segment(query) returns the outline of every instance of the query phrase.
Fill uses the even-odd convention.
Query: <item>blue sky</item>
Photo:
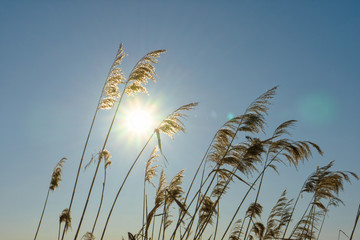
[[[147,52],[158,49],[168,49],[157,66],[158,80],[148,86],[149,95],[139,97],[144,104],[155,105],[159,119],[181,105],[195,101],[201,103],[186,121],[187,133],[177,136],[174,141],[163,138],[164,149],[170,162],[166,171],[169,178],[184,167],[188,178],[193,175],[195,166],[201,159],[214,133],[227,119],[228,114],[240,114],[253,99],[277,84],[279,88],[268,115],[268,135],[281,122],[291,119],[299,121],[293,132],[293,138],[315,141],[325,152],[323,158],[315,154],[313,159],[295,170],[288,167],[281,167],[279,176],[271,172],[265,178],[265,186],[259,200],[265,206],[263,221],[285,187],[289,197],[295,197],[304,180],[318,165],[323,166],[333,159],[337,170],[350,170],[360,174],[360,166],[358,153],[360,130],[359,122],[360,30],[360,4],[355,1],[255,1],[152,1],[0,1],[0,90],[2,115],[0,119],[2,163],[0,171],[0,231],[5,239],[27,239],[33,237],[45,197],[52,169],[61,157],[68,157],[60,187],[51,195],[39,239],[51,239],[56,237],[58,216],[68,203],[81,152],[100,91],[119,44],[123,43],[127,56],[122,63],[123,70],[127,75],[135,63]],[[121,131],[121,114],[107,146],[113,156],[113,165],[109,171],[108,206],[126,170],[145,140],[127,136]],[[132,199],[141,198],[141,186],[142,162],[129,180],[127,194],[121,196],[109,230],[109,239],[116,239],[130,231],[136,232],[141,217]],[[335,239],[340,229],[347,233],[351,231],[360,199],[359,182],[345,185],[345,192],[340,194],[347,206],[331,210],[321,239]],[[100,112],[88,150],[87,159],[101,147],[112,112]],[[88,179],[92,174],[90,170],[82,173],[79,188],[79,196],[73,205],[74,226],[89,186]],[[233,191],[223,200],[234,201],[241,196],[241,185],[234,184]],[[224,207],[222,220],[224,225],[234,208]],[[93,196],[101,191],[100,176]],[[123,109],[135,100],[127,97]],[[94,197],[91,206],[95,207],[98,199]],[[355,239],[360,237],[360,230],[356,231]],[[75,232],[75,226],[69,237]]]

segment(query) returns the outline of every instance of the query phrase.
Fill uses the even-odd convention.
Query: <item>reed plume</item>
[[[291,213],[293,199],[288,200],[286,196],[286,190],[284,190],[274,207],[273,207],[267,220],[266,228],[265,230],[263,239],[279,239],[281,236],[283,227],[290,221],[290,217]]]
[[[129,95],[134,95],[137,93],[148,93],[146,88],[145,87],[145,86],[148,82],[148,80],[156,81],[155,78],[156,76],[154,64],[158,64],[158,59],[156,58],[159,58],[161,54],[166,52],[166,50],[157,50],[151,52],[147,54],[141,59],[138,62],[133,69],[126,83],[128,85],[125,89],[125,93]]]
[[[208,195],[202,198],[204,199],[201,206],[201,207],[199,211],[199,226],[203,226],[206,223],[213,224],[213,220],[214,214],[217,214],[217,212],[215,204]]]
[[[316,232],[320,235],[322,225],[318,231],[319,222],[322,216],[323,222],[330,206],[337,206],[343,202],[338,196],[344,187],[344,182],[350,182],[351,177],[358,179],[356,173],[345,171],[332,171],[333,162],[319,169],[306,180],[293,207],[292,200],[288,200],[284,191],[272,209],[265,225],[257,220],[262,215],[262,207],[258,202],[266,169],[270,168],[277,172],[277,164],[282,163],[297,168],[299,164],[309,159],[315,149],[321,156],[322,152],[319,146],[310,141],[296,141],[291,139],[290,129],[295,125],[296,120],[290,120],[282,123],[275,130],[272,136],[263,140],[255,135],[265,132],[266,118],[271,99],[275,96],[276,86],[263,94],[250,104],[244,113],[229,120],[218,130],[210,143],[190,185],[187,195],[183,198],[184,192],[182,185],[185,170],[179,172],[167,183],[164,169],[162,169],[157,189],[153,183],[158,166],[153,165],[161,155],[167,160],[163,152],[161,141],[161,133],[168,135],[172,140],[177,133],[185,132],[186,128],[182,121],[186,116],[186,111],[193,109],[198,103],[191,103],[180,107],[163,119],[155,129],[134,161],[121,184],[107,217],[101,237],[103,239],[112,213],[119,195],[135,165],[152,138],[156,135],[158,147],[154,148],[145,166],[142,228],[137,234],[127,233],[130,240],[148,239],[148,233],[151,223],[155,226],[155,217],[162,216],[158,236],[164,240],[166,231],[172,222],[172,211],[174,203],[179,207],[179,219],[169,240],[174,239],[178,228],[180,232],[180,239],[187,239],[191,236],[194,240],[203,239],[206,227],[213,224],[216,216],[216,224],[214,233],[209,238],[216,239],[218,228],[220,212],[220,200],[230,189],[230,183],[237,180],[249,186],[222,238],[223,239],[242,205],[251,190],[255,190],[254,186],[259,182],[255,200],[248,208],[243,219],[239,219],[234,225],[229,238],[233,240],[242,238],[242,229],[247,218],[249,223],[243,236],[244,240],[259,239],[279,239],[282,233],[284,238],[299,198],[303,194],[311,194],[312,198],[303,215],[291,234],[298,238],[314,238]],[[121,44],[103,87],[83,151],[71,199],[69,208],[64,209],[59,218],[59,228],[58,239],[60,239],[61,224],[65,223],[62,238],[71,226],[71,208],[83,159],[95,119],[98,110],[116,109],[102,148],[90,161],[86,168],[92,163],[97,164],[79,224],[75,236],[75,240],[79,233],[98,171],[100,163],[104,162],[104,181],[97,215],[91,232],[85,233],[82,238],[86,240],[95,240],[94,231],[102,206],[106,181],[107,168],[111,163],[111,154],[105,148],[124,94],[132,96],[141,93],[147,93],[146,84],[150,81],[155,82],[156,73],[154,65],[158,62],[159,56],[166,50],[159,50],[148,53],[137,62],[126,80],[120,66],[125,54]],[[62,159],[54,169],[40,222],[35,237],[37,236],[50,191],[54,191],[58,187],[61,180],[62,165],[65,160]],[[203,171],[199,188],[189,204],[186,204],[187,197],[201,167]],[[152,184],[156,189],[154,204],[148,213],[146,189],[146,183]],[[184,215],[190,216],[184,233],[181,232],[181,224],[185,225]],[[245,181],[243,176],[252,178],[256,172],[258,174],[253,181]],[[189,210],[191,205],[195,201],[195,210],[190,214]],[[194,222],[197,223],[194,235],[191,233]],[[122,91],[118,90],[120,83],[124,85]],[[243,140],[239,141],[239,134],[243,134]],[[207,163],[211,166],[210,170],[205,168]],[[326,207],[325,201],[329,202]]]
[[[261,177],[255,200],[256,203],[259,197],[264,177],[265,171],[267,168],[271,168],[277,172],[276,166],[274,163],[278,162],[283,163],[282,157],[285,157],[289,165],[293,165],[296,167],[298,166],[299,162],[303,162],[312,156],[312,152],[311,147],[314,147],[318,152],[321,156],[323,154],[322,150],[315,143],[308,141],[294,141],[287,138],[279,138],[285,135],[290,135],[289,128],[291,128],[295,125],[296,121],[294,120],[289,120],[279,125],[275,130],[271,138],[263,141],[268,148],[264,161],[264,166],[263,170],[264,172]],[[250,220],[245,233],[245,239],[249,229],[252,216],[250,216]]]
[[[64,221],[64,231],[67,232],[71,226],[71,220],[72,222],[71,214],[70,210],[67,208],[63,210],[59,217],[59,231],[58,240],[60,237],[60,233],[61,225]]]
[[[126,79],[125,78],[121,68],[120,67],[121,62],[125,55],[124,51],[123,50],[122,44],[121,43],[117,53],[114,61],[111,67],[105,83],[105,85],[102,92],[102,96],[101,100],[98,105],[98,109],[101,109],[106,110],[114,108],[115,103],[117,102],[119,97],[120,97],[119,84],[124,84]]]
[[[144,236],[144,233],[145,219],[147,215],[146,202],[146,182],[150,183],[155,188],[156,188],[155,184],[152,181],[153,178],[156,177],[157,173],[156,169],[160,166],[158,165],[153,166],[153,163],[157,161],[159,156],[158,151],[159,151],[157,146],[155,146],[150,156],[150,157],[146,163],[145,172],[144,181],[143,204],[143,212],[142,223],[142,227],[141,232],[142,230],[142,236]]]
[[[246,216],[250,216],[252,215],[256,217],[261,217],[262,212],[263,208],[261,204],[257,203],[253,202],[255,203],[251,203],[248,208],[246,212]]]
[[[239,240],[241,236],[241,229],[242,223],[242,219],[238,219],[235,223],[230,233],[229,240]]]
[[[54,191],[55,189],[59,187],[59,184],[61,180],[61,177],[63,164],[67,159],[64,157],[57,163],[53,170],[51,177],[50,183],[47,194],[46,198],[42,212],[37,229],[35,235],[34,240],[36,239],[39,231],[44,214],[46,208],[49,195],[50,191]]]
[[[155,69],[153,64],[157,63],[157,59],[160,55],[160,53],[164,53],[166,50],[158,50],[149,53],[139,60],[135,66],[132,70],[127,80],[124,84],[124,88],[117,102],[117,106],[114,114],[108,131],[101,151],[105,149],[108,140],[122,100],[125,93],[129,95],[134,95],[139,92],[147,92],[145,86],[148,79],[154,80],[155,74]],[[97,174],[100,164],[99,160],[90,186],[88,194],[80,220],[75,236],[74,240],[76,240],[80,230],[82,223],[92,191]],[[114,205],[113,205],[107,220],[103,233],[105,232],[109,217],[111,214]],[[116,195],[115,202],[116,200],[119,194]],[[122,187],[121,187],[119,191],[120,192]],[[132,166],[130,170],[131,172]],[[125,179],[127,179],[127,175]]]
[[[338,202],[342,200],[338,198],[338,193],[344,189],[344,181],[351,183],[350,177],[354,177],[357,181],[359,179],[357,175],[353,172],[349,171],[332,171],[331,168],[335,161],[331,161],[328,165],[322,167],[318,167],[314,173],[310,175],[304,184],[303,188],[301,189],[301,193],[310,193],[313,195],[311,200],[303,216],[295,227],[291,234],[289,238],[293,235],[299,237],[311,235],[312,238],[315,233],[313,230],[318,222],[319,218],[327,209],[322,201],[327,200],[329,201],[334,200]],[[307,212],[308,208],[309,210],[308,214]]]
[[[185,170],[183,169],[174,176],[170,182],[166,189],[165,195],[165,199],[166,205],[164,217],[164,224],[163,236],[165,235],[165,231],[168,226],[173,222],[169,219],[170,215],[169,214],[170,208],[174,202],[179,206],[180,210],[183,210],[184,208],[183,204],[181,202],[183,198],[183,194],[184,192],[182,186],[183,181],[184,173]]]
[[[174,135],[179,132],[184,132],[186,131],[185,126],[181,119],[187,117],[186,113],[183,111],[189,111],[194,109],[198,104],[199,103],[195,102],[193,103],[187,104],[180,107],[174,111],[161,121],[161,122],[155,130],[156,135],[158,140],[158,144],[160,151],[160,153],[164,156],[162,149],[160,133],[163,133],[167,135],[172,139],[173,139]]]
[[[106,221],[104,229],[102,234],[101,239],[104,237],[108,223],[115,205],[122,189],[126,182],[133,168],[149,143],[156,132],[158,139],[158,144],[161,154],[162,152],[160,136],[160,132],[166,133],[168,135],[172,137],[175,134],[180,131],[185,132],[185,125],[181,122],[180,118],[185,118],[186,114],[182,111],[188,111],[193,109],[199,103],[191,103],[182,106],[175,110],[162,121],[160,123],[158,127],[154,131],[147,141],[138,155],[131,166],[124,179],[118,191],[111,208]]]
[[[94,234],[90,232],[86,232],[81,239],[84,240],[95,240],[96,239],[94,235],[92,235]]]
[[[212,152],[218,152],[219,159],[215,160],[218,164],[217,164],[216,168],[220,168],[224,160],[232,145],[235,138],[239,132],[256,133],[260,131],[264,131],[265,117],[263,116],[267,114],[269,103],[271,102],[268,100],[272,99],[275,94],[277,87],[274,87],[263,94],[250,104],[248,108],[245,111],[245,113],[234,118],[225,123],[223,128],[229,130],[223,132],[227,135],[222,135],[226,139],[217,139],[216,136],[212,147],[213,148]],[[204,194],[205,197],[216,177],[217,173],[215,172],[212,177]],[[195,216],[204,198],[203,196],[202,199],[199,199],[193,216]],[[194,218],[193,218],[185,231],[186,232],[190,232]],[[200,231],[195,237],[200,236],[206,227],[207,223],[205,223],[203,227]],[[200,197],[200,194],[199,194],[204,183],[202,183],[200,188],[197,193],[197,196]],[[174,237],[176,231],[176,227],[175,229],[172,238]],[[180,217],[179,222],[181,221],[184,216]],[[204,181],[205,183],[208,178]]]
[[[145,233],[144,235],[146,240],[148,235],[148,230],[150,226],[152,220],[157,210],[161,207],[165,200],[165,193],[167,185],[166,184],[166,178],[164,169],[162,169],[159,181],[158,187],[156,192],[154,206],[147,216],[146,221]]]
[[[166,199],[169,208],[171,204],[173,204],[175,200],[181,200],[182,196],[184,192],[181,185],[183,182],[184,172],[185,170],[183,169],[174,176],[170,182],[168,188],[167,186],[167,191],[169,194]]]
[[[93,234],[97,223],[98,217],[99,217],[102,206],[104,195],[105,187],[106,183],[107,169],[112,163],[112,162],[110,159],[112,156],[109,151],[105,149],[100,154],[99,152],[100,158],[99,156],[99,161],[103,160],[104,162],[104,179],[102,188],[102,192],[100,200],[99,206],[96,217],[95,218],[91,233],[92,234]]]
[[[155,184],[152,181],[152,180],[156,175],[157,174],[156,169],[160,166],[158,165],[153,166],[152,164],[157,161],[159,160],[157,159],[160,155],[156,153],[159,151],[157,146],[155,146],[152,152],[150,157],[146,163],[145,172],[145,179],[144,181],[149,183],[153,185],[155,188]]]
[[[109,71],[108,75],[101,91],[97,106],[95,111],[93,117],[87,137],[85,143],[80,160],[76,177],[68,209],[71,210],[72,205],[75,195],[79,176],[82,165],[87,147],[97,115],[99,109],[109,109],[113,107],[116,99],[114,99],[116,94],[113,94],[110,88],[111,85],[116,91],[117,87],[116,82],[121,83],[122,79],[121,69],[119,67],[120,64],[124,55],[122,44],[120,44],[119,48],[115,57],[115,59]],[[63,240],[66,232],[64,228],[62,235],[62,240]],[[107,93],[109,97],[105,97]]]
[[[66,158],[62,158],[57,164],[54,169],[52,175],[49,188],[52,191],[59,187],[59,183],[62,179],[61,178],[63,163],[67,160]]]
[[[262,237],[264,234],[265,230],[265,226],[260,222],[255,222],[252,227],[251,232],[253,232],[256,237],[261,240],[264,238]],[[253,239],[254,238],[251,234],[249,237],[249,239]]]

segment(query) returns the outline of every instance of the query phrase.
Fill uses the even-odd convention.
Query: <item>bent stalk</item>
[[[87,207],[92,191],[97,174],[100,164],[100,157],[99,155],[99,160],[97,164],[97,165],[92,181],[88,194],[87,198],[79,224],[75,235],[74,240],[76,240],[80,230],[82,223]],[[106,137],[101,151],[102,152],[104,151],[113,125],[116,118],[116,116],[123,98],[127,84],[125,84],[124,90],[122,93],[120,98],[115,112]]]
[[[42,212],[39,223],[37,229],[34,239],[35,240],[36,240],[40,227],[42,220],[45,210],[45,208],[46,208],[49,195],[50,191],[50,189],[49,187],[47,194],[44,206]]]
[[[140,157],[150,141],[154,135],[155,133],[155,131],[154,131],[147,141],[143,148],[142,149],[133,163],[125,177],[125,178],[122,183],[118,191],[116,196],[109,213],[103,230],[102,235],[100,239],[102,240],[104,237],[107,227],[108,224],[114,208],[121,191],[126,182],[127,179],[136,163]]]
[[[98,102],[90,127],[85,143],[81,157],[74,185],[72,195],[70,201],[69,207],[68,208],[70,212],[76,191],[79,176],[82,165],[87,147],[92,131],[95,121],[99,108],[101,102],[104,95],[104,92],[107,81],[115,65],[114,65],[116,60],[119,56],[119,52],[121,55],[122,49],[122,45],[121,43],[119,48],[118,53],[115,57],[114,62],[110,68],[106,79],[103,86]],[[62,239],[63,240],[66,232],[64,227],[61,240]]]

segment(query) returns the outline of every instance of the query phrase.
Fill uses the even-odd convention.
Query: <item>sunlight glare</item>
[[[152,123],[153,121],[151,117],[150,111],[141,108],[137,108],[128,113],[127,118],[126,124],[129,131],[139,134],[141,134],[145,133],[149,131],[153,124]]]

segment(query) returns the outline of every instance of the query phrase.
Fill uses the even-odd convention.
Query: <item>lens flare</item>
[[[133,133],[142,134],[147,132],[150,131],[153,124],[153,122],[150,111],[138,107],[138,108],[131,110],[128,114],[127,112],[126,123],[126,128]]]
[[[329,123],[335,118],[336,114],[336,101],[328,94],[320,92],[309,94],[305,96],[300,100],[299,105],[299,111],[303,119],[307,122],[313,125],[321,125]]]

